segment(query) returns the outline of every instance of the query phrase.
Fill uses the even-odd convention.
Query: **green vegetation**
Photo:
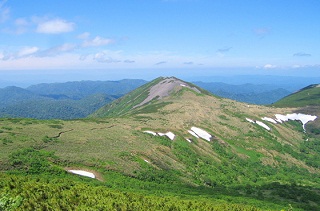
[[[319,139],[303,132],[298,122],[289,122],[282,124],[267,123],[273,129],[268,131],[258,125],[245,121],[246,117],[256,120],[267,114],[287,111],[286,109],[266,107],[251,106],[201,93],[183,87],[173,91],[169,97],[152,100],[147,104],[134,108],[147,97],[149,88],[163,80],[159,78],[100,110],[89,118],[73,120],[0,119],[0,210],[160,210],[320,210],[320,144]],[[213,137],[210,142],[193,136],[187,131],[194,126],[199,127],[210,133]],[[66,173],[66,169],[80,169],[96,173],[97,180]],[[164,133],[171,132],[175,134],[174,140],[145,133],[145,130]],[[106,116],[100,119],[95,116]]]
[[[280,107],[298,107],[309,106],[313,105],[318,106],[320,105],[320,87],[317,85],[311,85],[309,86],[304,88],[299,91],[288,96],[274,103],[273,106]]]

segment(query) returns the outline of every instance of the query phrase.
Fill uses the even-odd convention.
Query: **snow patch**
[[[95,174],[93,174],[93,173],[81,170],[68,170],[68,172],[79,175],[88,177],[92,178],[96,178]]]
[[[155,136],[159,135],[160,136],[166,136],[171,140],[173,140],[175,138],[175,134],[169,131],[170,132],[164,133],[158,132],[158,133],[151,131],[142,131],[145,133],[151,134]]]
[[[189,143],[193,143],[192,142],[190,139],[186,138],[186,139]]]
[[[313,121],[318,117],[316,116],[305,114],[298,113],[293,113],[291,114],[283,115],[279,114],[275,114],[276,118],[277,118],[276,120],[280,122],[284,122],[290,120],[296,120],[301,121],[302,125],[302,126],[305,132],[305,124],[310,121]]]
[[[175,138],[175,134],[173,134],[173,133],[169,131],[170,132],[164,133],[160,133],[159,131],[158,135],[161,136],[166,136],[171,140],[173,140]]]
[[[144,159],[144,160],[146,163],[150,163],[148,160]]]
[[[202,138],[210,142],[212,137],[210,134],[202,129],[195,127],[191,127],[191,129],[195,134],[201,138]]]
[[[246,118],[247,121],[251,123],[255,123],[256,122],[248,118]]]
[[[152,131],[142,131],[145,133],[151,134],[155,136],[158,134]]]
[[[199,136],[194,132],[190,130],[187,131],[192,135],[197,138],[199,138]]]
[[[171,140],[173,140],[175,138],[175,134],[173,134],[173,133],[169,131],[169,132],[166,133],[166,136]]]
[[[272,123],[277,124],[277,121],[271,118],[267,117],[264,117],[261,119]]]
[[[256,125],[257,124],[269,131],[272,129],[264,123],[259,121],[256,121]]]
[[[187,86],[184,84],[180,84],[180,86],[185,87]]]

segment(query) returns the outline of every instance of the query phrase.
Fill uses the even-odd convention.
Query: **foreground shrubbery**
[[[116,191],[99,185],[99,186],[83,182],[73,181],[69,179],[53,179],[39,178],[28,176],[0,174],[1,179],[0,186],[0,210],[225,210],[254,211],[260,209],[250,206],[235,204],[229,204],[222,202],[218,202],[206,201],[202,199],[198,200],[186,200],[174,197],[145,196],[140,194]]]

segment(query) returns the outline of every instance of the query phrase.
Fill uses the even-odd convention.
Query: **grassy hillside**
[[[290,107],[297,108],[296,111],[298,113],[306,113],[318,116],[318,117],[314,122],[310,122],[307,126],[306,128],[308,133],[312,135],[317,138],[320,138],[320,86],[316,84],[317,85],[311,85],[304,88],[295,93],[292,94],[284,98],[273,104],[273,106],[278,107]]]
[[[66,199],[66,206],[90,207],[95,201],[99,207],[107,195],[117,194],[110,209],[128,209],[138,210],[138,206],[148,209],[160,209],[185,210],[188,205],[190,209],[211,210],[320,210],[320,144],[319,140],[304,133],[299,122],[291,121],[280,124],[275,124],[261,120],[264,116],[271,117],[275,114],[284,114],[294,112],[293,108],[276,108],[245,104],[209,95],[184,86],[174,87],[170,95],[152,100],[135,108],[145,100],[151,88],[162,82],[162,77],[132,92],[117,102],[120,107],[104,107],[99,116],[105,111],[112,112],[104,116],[120,116],[63,121],[61,120],[0,119],[0,168],[4,172],[1,176],[5,178],[0,184],[0,202],[14,206],[20,203],[19,208],[36,205],[29,199],[40,198],[40,206],[56,206],[61,203],[44,199],[51,195],[53,200],[61,199],[60,191],[51,191],[63,189]],[[82,169],[97,173],[99,181],[67,174],[64,170],[71,168]],[[201,138],[196,138],[187,131],[196,126],[213,135],[210,142]],[[176,135],[173,140],[163,136],[154,136],[143,131],[147,130],[162,133],[171,132]],[[272,129],[268,131],[259,125],[248,122],[246,118],[263,122]],[[38,191],[29,191],[25,187],[36,187]]]
[[[309,86],[304,88],[295,93],[292,94],[280,100],[273,104],[274,106],[281,107],[296,107],[311,106],[311,105],[315,106],[319,106],[320,104],[320,86],[318,85],[311,85]]]

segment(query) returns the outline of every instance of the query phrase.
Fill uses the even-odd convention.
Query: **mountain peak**
[[[133,107],[134,108],[141,106],[149,102],[154,99],[161,99],[168,96],[175,90],[177,90],[183,87],[189,88],[199,93],[201,93],[201,91],[195,87],[190,86],[189,84],[181,80],[174,77],[162,77],[159,79],[163,79],[156,84],[150,87],[148,95],[142,102],[138,104]]]
[[[169,97],[183,89],[188,89],[196,93],[203,94],[210,94],[194,85],[174,77],[159,77],[129,93],[123,97],[115,101],[114,102],[103,107],[93,114],[92,113],[91,117],[118,116],[124,115],[131,112],[136,109],[151,103],[156,100],[160,100],[164,98]]]

